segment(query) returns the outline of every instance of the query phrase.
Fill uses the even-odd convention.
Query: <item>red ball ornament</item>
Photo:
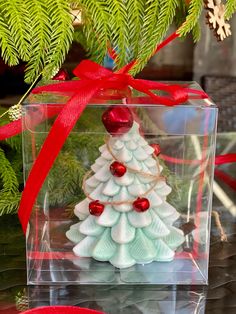
[[[130,110],[127,106],[111,106],[103,113],[102,117],[102,121],[106,129],[110,134],[115,135],[121,135],[129,131],[131,128],[133,124],[133,118],[132,113]]]
[[[97,200],[95,201],[93,201],[89,203],[89,210],[90,214],[95,216],[99,216],[103,213],[104,209],[105,206],[103,204],[99,203],[99,201]]]
[[[153,144],[149,145],[154,149],[154,152],[155,156],[159,156],[161,152],[161,149],[159,144]]]
[[[117,177],[121,177],[125,174],[127,169],[126,169],[125,165],[124,165],[121,163],[117,161],[114,161],[110,166],[110,170],[112,174],[113,175]]]
[[[133,207],[135,211],[140,212],[144,212],[149,209],[150,205],[150,203],[148,199],[146,198],[137,198],[133,203]]]
[[[68,72],[64,69],[60,69],[58,73],[52,78],[53,80],[64,81],[69,79],[69,77]]]

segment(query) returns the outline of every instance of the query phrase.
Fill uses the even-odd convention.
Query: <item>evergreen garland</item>
[[[195,42],[201,36],[198,21],[203,8],[204,0],[191,0],[189,4],[186,0],[63,0],[0,0],[0,40],[1,54],[6,63],[10,65],[16,65],[21,60],[26,61],[28,65],[26,71],[26,82],[30,83],[41,73],[47,78],[53,76],[63,62],[73,40],[80,42],[88,52],[91,58],[101,63],[107,53],[107,46],[110,45],[117,50],[119,56],[116,61],[118,69],[129,61],[138,58],[139,62],[132,73],[135,74],[143,68],[153,52],[156,46],[166,34],[173,20],[180,27],[178,31],[181,37],[192,31]],[[83,25],[74,30],[72,23],[73,19],[70,11],[73,6],[81,9]],[[236,9],[236,0],[225,0],[226,6],[226,19],[231,18]]]

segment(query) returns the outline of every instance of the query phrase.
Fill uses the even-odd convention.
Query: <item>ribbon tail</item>
[[[215,176],[220,179],[234,190],[236,191],[236,179],[232,177],[223,171],[219,169],[216,168],[215,171]]]
[[[5,125],[0,127],[0,140],[5,140],[21,133],[26,129],[26,123],[23,123],[22,119],[21,118],[17,120],[9,123]],[[40,119],[35,118],[33,122],[33,123],[30,124],[31,127],[35,126],[43,122],[43,121],[56,115],[60,112],[60,108],[59,110],[58,107],[55,107],[45,111],[46,112],[42,112],[42,117],[40,117]]]
[[[216,156],[215,159],[215,164],[218,165],[230,163],[232,163],[236,162],[236,153],[228,153],[230,154],[220,155]]]
[[[171,98],[167,96],[160,96],[155,94],[149,90],[149,87],[147,83],[146,85],[144,80],[129,79],[129,85],[136,90],[137,90],[149,96],[150,96],[154,103],[155,104],[161,104],[167,106],[173,106],[177,104]],[[159,88],[159,85],[158,86]]]
[[[9,138],[21,133],[22,131],[22,119],[18,119],[18,120],[11,122],[5,125],[0,127],[0,140],[4,140],[8,138]]]
[[[24,189],[21,200],[18,212],[19,219],[22,225],[22,230],[26,233],[28,223],[30,218],[31,212],[38,194],[53,164],[66,140],[74,126],[90,100],[100,87],[92,82],[77,93],[69,100],[56,119],[51,129],[31,170]]]

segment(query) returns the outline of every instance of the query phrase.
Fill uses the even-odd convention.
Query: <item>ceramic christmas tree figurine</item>
[[[109,107],[103,116],[103,122],[109,134],[105,144],[99,148],[101,155],[94,163],[84,181],[83,187],[86,198],[75,207],[75,213],[81,221],[73,226],[67,232],[67,237],[72,241],[77,243],[73,250],[76,255],[82,257],[91,257],[99,261],[107,261],[119,268],[126,268],[136,264],[142,264],[157,261],[165,262],[173,260],[176,250],[184,241],[184,236],[181,230],[172,225],[178,219],[179,213],[166,200],[167,195],[171,192],[171,188],[166,184],[165,178],[161,176],[162,168],[159,164],[155,147],[150,146],[139,131],[139,124],[133,120],[131,111],[125,106]]]

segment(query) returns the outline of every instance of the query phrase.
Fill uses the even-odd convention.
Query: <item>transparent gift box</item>
[[[136,91],[126,90],[103,90],[96,95],[87,106],[60,152],[41,189],[31,215],[27,231],[27,264],[29,284],[150,284],[208,284],[208,273],[209,245],[217,113],[217,109],[210,99],[190,99],[185,103],[171,107],[152,103],[152,99]],[[31,94],[25,102],[23,110],[23,147],[24,172],[26,180],[55,119],[67,102],[68,96],[44,93],[39,95]],[[186,83],[190,88],[200,90],[197,83]]]
[[[84,308],[88,308],[101,311],[108,314],[115,314],[119,313],[126,314],[140,313],[141,314],[185,314],[194,313],[201,314],[205,313],[206,291],[205,287],[199,287],[179,286],[178,287],[172,286],[146,285],[140,286],[122,286],[80,285],[68,286],[29,286],[24,297],[20,300],[19,305],[23,305],[27,304],[29,308],[36,308],[42,306],[65,305],[75,305]]]

